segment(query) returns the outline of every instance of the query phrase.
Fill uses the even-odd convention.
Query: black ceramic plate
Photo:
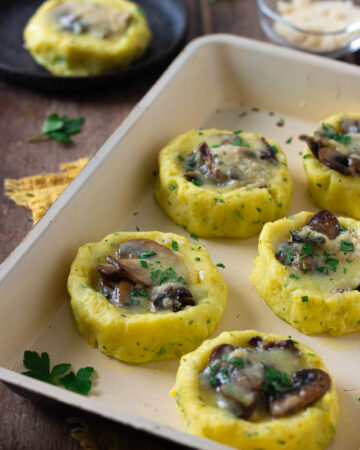
[[[141,75],[147,70],[153,69],[165,62],[178,50],[185,36],[187,17],[182,0],[135,0],[146,12],[149,25],[153,34],[153,38],[149,48],[144,56],[128,68],[97,76],[83,77],[60,77],[52,75],[34,61],[27,50],[23,46],[23,30],[28,20],[43,1],[39,0],[0,0],[0,72],[12,79],[32,87],[55,90],[80,90],[92,88],[107,87],[125,79],[131,79],[137,75]]]

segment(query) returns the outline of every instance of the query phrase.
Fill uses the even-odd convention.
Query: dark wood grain
[[[136,80],[118,88],[105,91],[67,96],[34,91],[0,80],[0,134],[1,138],[0,151],[0,183],[2,187],[5,177],[18,178],[43,172],[58,171],[60,163],[86,156],[92,156],[110,135],[121,123],[131,110],[157,79],[159,72],[140,80]],[[33,400],[29,400],[14,393],[5,386],[0,384],[0,450],[80,449],[80,444],[71,437],[71,427],[65,420],[70,417],[79,417],[85,420],[98,449],[119,449],[126,450],[139,448],[147,450],[182,449],[182,447],[106,420],[64,407],[46,407]],[[190,19],[187,36],[188,41],[197,36],[210,33],[232,33],[262,40],[267,40],[260,28],[258,20],[255,0],[219,0],[213,4],[205,0],[186,0]],[[26,209],[17,206],[3,195],[3,190],[0,197],[0,262],[4,260],[28,233],[32,225],[27,219],[31,216]],[[39,129],[45,117],[53,112],[60,112],[71,117],[82,116],[86,118],[82,133],[74,137],[75,145],[65,149],[56,143],[48,142],[30,144],[26,140],[33,136]],[[350,62],[357,62],[356,55],[344,59]]]

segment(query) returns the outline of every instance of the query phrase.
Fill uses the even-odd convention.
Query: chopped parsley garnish
[[[171,183],[168,187],[169,190],[172,191],[176,189],[175,185]]]
[[[293,274],[291,274],[290,273],[289,278],[298,279],[299,279],[299,275]]]
[[[293,138],[291,137],[290,137],[284,142],[287,144],[291,144]]]
[[[303,159],[306,159],[312,156],[311,154],[305,154],[303,157]]]
[[[200,179],[194,179],[194,177],[191,181],[194,185],[199,186],[203,185],[203,181]]]
[[[344,135],[336,131],[333,126],[326,124],[322,123],[322,128],[324,137],[328,139],[334,140],[344,145],[350,144],[351,140],[351,136]]]
[[[192,239],[197,240],[198,240],[198,236],[192,233],[191,232],[190,236]]]
[[[80,117],[72,119],[68,119],[66,115],[60,116],[56,113],[55,113],[48,116],[42,126],[43,133],[35,137],[28,140],[28,142],[34,142],[40,140],[44,138],[49,138],[57,142],[68,144],[72,144],[73,142],[70,137],[70,135],[77,133],[81,131],[81,126],[84,122],[84,118]]]
[[[50,359],[48,353],[44,352],[40,355],[35,351],[25,351],[23,361],[25,368],[30,370],[22,374],[55,385],[62,385],[67,389],[85,395],[89,394],[92,384],[90,378],[94,371],[94,368],[90,367],[81,368],[76,374],[73,371],[69,372],[72,364],[66,363],[55,365],[50,371]]]
[[[316,266],[316,270],[324,274],[327,274],[328,269],[326,268],[328,267],[322,266]]]
[[[31,193],[26,193],[26,196],[31,197],[35,197],[35,195]]]
[[[285,123],[285,119],[283,118],[279,118],[278,121],[280,124],[284,124]]]
[[[225,201],[223,199],[219,198],[214,198],[215,202],[218,203],[225,203]]]
[[[341,248],[340,246],[341,251],[346,252],[353,252],[354,250],[354,244],[350,241],[342,240],[341,243]]]
[[[242,130],[237,130],[236,132],[235,130],[233,134],[237,135],[242,133]]]
[[[218,148],[221,146],[219,145],[212,145],[211,148]]]
[[[195,257],[195,261],[200,261],[200,258],[199,257]]]
[[[327,264],[331,270],[333,270],[335,273],[337,269],[337,265],[339,264],[339,261],[337,259],[330,257],[330,255],[328,253],[324,252],[325,260],[325,264]]]
[[[152,250],[147,251],[143,252],[140,255],[140,259],[146,259],[152,256],[155,256],[156,254],[157,253]]]
[[[251,156],[256,157],[256,153],[254,151],[250,150],[246,151],[247,155]]]
[[[262,385],[262,389],[265,391],[269,390],[270,386],[277,392],[281,392],[282,390],[291,388],[292,384],[288,378],[286,372],[281,372],[274,368],[264,363],[264,368],[265,380]]]
[[[172,240],[171,247],[172,250],[174,251],[178,251],[179,249],[179,247],[177,241]]]
[[[340,229],[343,233],[344,232],[348,231],[347,228],[342,225],[340,225]]]
[[[149,266],[147,262],[143,260],[140,260],[140,263],[143,268],[148,268]]]
[[[308,243],[304,243],[302,246],[300,259],[302,259],[306,257],[307,256],[314,256],[313,251],[313,249],[312,244]]]
[[[308,296],[302,296],[301,299],[302,297],[302,302],[308,302],[309,300]]]
[[[289,265],[292,263],[295,257],[295,255],[294,251],[290,248],[289,248],[286,254],[286,258],[285,259],[284,264]]]
[[[242,138],[238,137],[236,137],[234,141],[234,145],[238,146],[242,146],[243,142]]]
[[[225,268],[225,265],[221,263],[216,264],[216,266],[220,268]]]
[[[234,357],[230,359],[228,359],[228,361],[229,363],[236,367],[243,368],[245,367],[245,364],[243,358],[239,357]]]
[[[145,289],[132,289],[130,292],[130,296],[133,297],[144,297],[149,299],[150,298],[148,293],[147,293]]]
[[[278,151],[277,147],[275,145],[271,145],[270,147],[273,153],[276,154]]]
[[[159,285],[161,285],[169,281],[177,281],[186,284],[186,282],[183,277],[178,277],[174,269],[170,267],[164,271],[160,270],[161,269],[153,270],[151,272],[151,279],[154,281],[159,280]]]
[[[177,155],[177,156],[180,161],[184,161],[184,157],[180,154]]]

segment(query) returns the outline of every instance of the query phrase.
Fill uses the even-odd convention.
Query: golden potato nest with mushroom
[[[259,239],[258,256],[255,260],[255,268],[252,273],[251,280],[258,293],[278,316],[306,334],[328,333],[337,335],[360,330],[360,224],[351,218],[338,218],[328,211],[324,210],[317,213],[303,212],[268,224],[264,227]]]
[[[302,155],[308,182],[308,190],[312,201],[321,208],[325,208],[333,212],[342,213],[360,220],[360,114],[349,114],[345,113],[331,116],[320,123],[313,136],[300,136],[308,144]]]
[[[214,339],[208,340],[192,353],[183,356],[178,371],[175,385],[170,394],[176,398],[177,407],[181,413],[186,432],[211,439],[242,450],[277,450],[286,448],[288,450],[317,450],[324,449],[335,435],[338,418],[338,405],[335,385],[320,357],[309,347],[276,334],[267,334],[254,331],[236,331],[223,333]]]
[[[151,40],[151,34],[144,13],[137,4],[123,0],[48,0],[43,3],[29,21],[24,31],[24,37],[25,45],[37,63],[44,67],[54,74],[60,76],[82,76],[97,75],[111,70],[115,68],[124,68],[143,55]]]
[[[214,331],[220,320],[226,305],[227,288],[218,270],[211,261],[206,249],[202,246],[192,243],[183,237],[175,234],[154,232],[116,232],[97,243],[86,244],[80,247],[72,264],[67,286],[71,297],[71,305],[80,333],[84,335],[89,345],[93,346],[97,345],[102,352],[119,360],[138,363],[177,357],[194,349]]]
[[[155,195],[160,205],[174,221],[192,233],[203,237],[224,236],[246,238],[259,233],[264,223],[282,217],[290,205],[292,193],[292,182],[287,168],[286,157],[276,142],[256,134],[241,132],[222,131],[214,129],[207,130],[192,130],[172,140],[159,154],[159,172],[155,187]]]

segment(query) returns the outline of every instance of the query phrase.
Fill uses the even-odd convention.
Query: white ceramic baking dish
[[[185,434],[174,403],[168,392],[173,385],[178,364],[177,360],[135,366],[118,362],[87,346],[78,332],[69,307],[66,282],[70,264],[80,244],[99,240],[108,233],[118,230],[159,230],[188,234],[167,218],[153,198],[153,172],[156,168],[158,151],[173,137],[189,129],[209,126],[258,132],[278,141],[286,151],[294,184],[294,197],[291,213],[303,210],[316,210],[307,197],[304,172],[299,154],[303,144],[296,138],[300,133],[311,133],[319,119],[338,112],[358,112],[360,108],[360,71],[357,67],[246,39],[224,35],[215,35],[194,40],[183,52],[49,210],[27,238],[0,267],[0,380],[25,389],[196,448],[206,449],[225,448],[219,444]],[[223,275],[229,289],[228,306],[216,334],[224,330],[254,329],[288,335],[314,348],[322,357],[336,380],[341,408],[340,425],[331,449],[358,449],[360,444],[358,425],[360,414],[360,352],[359,333],[333,338],[326,336],[310,337],[302,334],[275,316],[256,294],[249,280],[253,260],[257,252],[257,237],[246,240],[220,239],[198,240],[208,248],[214,262],[226,264]],[[71,362],[75,368],[91,365],[97,370],[98,377],[91,396],[85,397],[21,375],[23,351],[28,349],[49,352],[52,363]],[[291,144],[284,144],[291,135],[293,139]],[[283,126],[279,126],[279,117],[284,119]]]

